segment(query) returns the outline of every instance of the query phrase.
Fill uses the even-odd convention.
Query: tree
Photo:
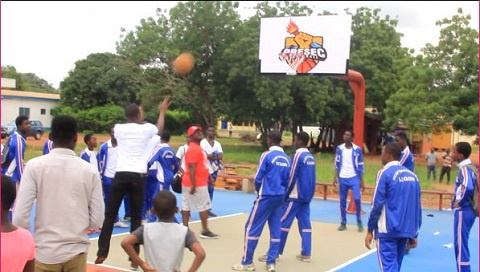
[[[130,103],[137,102],[137,94],[141,88],[141,70],[124,58],[110,53],[96,53],[88,55],[86,59],[77,61],[74,68],[60,84],[60,89],[62,90],[61,101],[62,105],[70,106],[76,110],[82,110],[105,105],[117,105],[121,106]]]
[[[424,55],[416,57],[415,65],[407,70],[402,79],[402,88],[387,101],[386,124],[393,129],[399,120],[405,124],[410,130],[426,133],[444,130],[446,124],[452,124],[455,130],[461,130],[465,133],[471,135],[478,134],[478,31],[469,27],[470,15],[465,15],[461,9],[451,18],[446,18],[437,22],[436,25],[441,26],[439,43],[435,46],[428,43],[422,50]]]
[[[118,45],[117,50],[119,54],[128,58],[144,69],[145,75],[144,79],[145,87],[142,93],[142,100],[148,109],[153,97],[157,101],[161,96],[169,94],[173,96],[177,102],[175,106],[185,108],[203,125],[215,125],[217,117],[226,109],[223,103],[224,90],[216,87],[215,82],[220,81],[217,67],[223,70],[228,66],[229,62],[220,58],[226,44],[231,44],[235,37],[235,30],[240,22],[239,16],[235,9],[239,6],[237,2],[217,1],[191,1],[189,2],[181,2],[171,9],[168,18],[162,10],[157,10],[157,21],[152,18],[142,19],[140,24],[135,31],[128,32]],[[173,75],[169,65],[178,54],[187,51],[191,52],[196,58],[196,65],[189,75],[183,76]]]
[[[54,88],[53,88],[52,84],[32,73],[21,73],[17,72],[16,68],[13,66],[7,65],[9,66],[2,66],[2,77],[7,78],[16,79],[16,90],[25,91],[53,93],[58,91]]]

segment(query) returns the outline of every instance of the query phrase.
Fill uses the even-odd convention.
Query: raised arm
[[[166,96],[159,104],[158,106],[159,114],[157,122],[158,134],[162,133],[164,128],[164,124],[165,114],[169,107],[171,103],[170,96]]]

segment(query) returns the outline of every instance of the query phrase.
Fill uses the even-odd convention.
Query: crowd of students
[[[101,264],[108,258],[113,227],[129,227],[117,216],[122,202],[126,202],[126,216],[130,218],[130,234],[121,243],[131,262],[132,269],[140,267],[145,271],[171,271],[180,269],[184,248],[188,248],[196,255],[188,271],[197,271],[207,254],[196,236],[188,227],[191,212],[199,212],[202,225],[201,238],[210,239],[220,238],[208,228],[208,216],[217,216],[211,211],[216,177],[222,168],[223,151],[220,143],[215,140],[215,127],[208,127],[205,134],[200,126],[190,126],[187,131],[187,143],[176,151],[169,146],[170,134],[164,130],[164,116],[171,102],[168,97],[159,103],[159,115],[156,125],[144,121],[141,108],[132,103],[125,108],[126,123],[112,125],[109,140],[101,145],[97,153],[97,140],[94,134],[86,134],[84,140],[86,147],[78,156],[74,151],[78,138],[77,121],[69,116],[58,116],[53,119],[49,138],[45,143],[43,155],[30,160],[24,169],[25,138],[21,134],[28,130],[28,118],[21,116],[16,119],[18,129],[9,139],[2,161],[2,271],[86,271],[86,253],[90,243],[86,233],[100,232],[96,264]],[[295,154],[290,158],[281,147],[281,132],[273,130],[267,136],[268,149],[260,157],[254,183],[257,196],[245,226],[243,255],[241,262],[231,267],[238,271],[252,271],[256,269],[253,256],[264,225],[268,222],[270,230],[270,246],[267,253],[257,259],[265,264],[266,271],[276,271],[276,262],[283,253],[290,228],[297,217],[302,244],[297,259],[304,262],[311,262],[311,237],[310,204],[315,192],[316,178],[315,159],[308,149],[309,135],[303,131],[294,136]],[[395,142],[389,142],[383,147],[381,157],[384,167],[378,171],[372,209],[368,220],[365,247],[370,248],[371,241],[376,240],[380,265],[384,271],[399,271],[404,254],[417,245],[421,224],[420,182],[414,172],[414,158],[408,147],[408,139],[404,133],[397,133]],[[471,147],[468,143],[460,142],[455,145],[451,157],[459,166],[452,206],[454,210],[454,242],[458,271],[470,271],[468,241],[470,230],[476,218],[471,202],[478,174],[469,159]],[[353,143],[354,133],[348,129],[343,135],[344,143],[336,148],[334,185],[339,187],[341,221],[338,231],[346,231],[346,200],[348,191],[352,189],[356,206],[358,231],[364,231],[361,215],[361,193],[364,188],[363,150]],[[174,217],[178,210],[175,196],[169,190],[177,174],[182,176],[182,224]],[[32,207],[36,203],[34,237],[29,233]],[[146,261],[139,257],[140,245],[144,246]]]

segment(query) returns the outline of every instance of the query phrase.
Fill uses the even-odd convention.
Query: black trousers
[[[145,188],[145,181],[144,174],[129,172],[117,172],[112,182],[108,202],[105,213],[105,217],[98,242],[98,249],[97,256],[107,257],[109,252],[111,238],[116,216],[117,214],[124,196],[128,194],[130,198],[131,222],[130,232],[132,232],[141,226],[142,217],[141,217]],[[137,244],[134,249],[139,253],[139,245]]]
[[[451,167],[443,166],[441,170],[440,178],[440,182],[444,181],[443,180],[444,175],[447,174],[447,185],[450,181],[450,173]]]

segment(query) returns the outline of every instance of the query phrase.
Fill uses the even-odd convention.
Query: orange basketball
[[[303,60],[301,64],[296,68],[297,73],[307,73],[315,67],[319,61],[319,60],[307,58],[308,59]]]
[[[190,72],[190,70],[194,67],[195,61],[194,56],[190,53],[186,52],[181,54],[174,60],[172,64],[173,70],[177,73],[184,75]]]

